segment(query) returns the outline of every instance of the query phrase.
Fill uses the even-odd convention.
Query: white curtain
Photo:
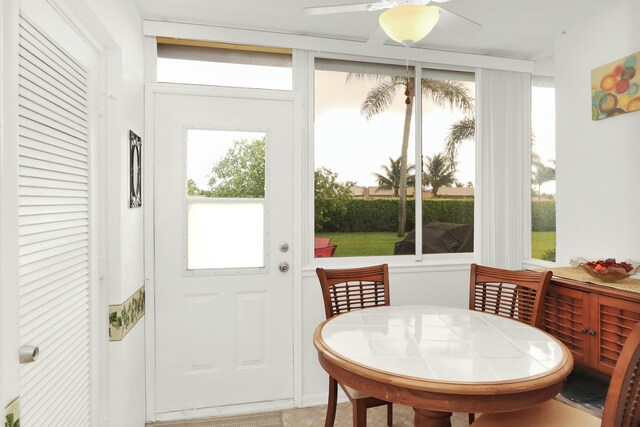
[[[526,207],[530,200],[531,106],[531,75],[527,73],[482,69],[476,72],[477,82],[477,118],[476,123],[477,157],[476,220],[475,232],[477,263],[502,268],[519,269],[525,252],[525,245],[530,244],[530,209]]]

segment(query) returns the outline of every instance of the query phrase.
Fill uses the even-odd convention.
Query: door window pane
[[[538,78],[534,78],[532,88],[532,165],[532,205],[531,210],[532,222],[531,226],[532,236],[532,258],[555,262],[556,258],[556,193],[555,170],[555,89],[552,81]]]
[[[264,228],[265,196],[265,156],[266,134],[259,132],[189,129],[187,133],[187,180],[186,184],[187,206],[187,270],[264,267],[265,232]]]
[[[264,230],[264,207],[261,201],[249,202],[238,201],[234,203],[189,203],[188,210],[188,270],[203,269],[258,267],[264,267],[264,246],[263,242]]]

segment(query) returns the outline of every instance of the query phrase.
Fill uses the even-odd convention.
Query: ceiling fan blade
[[[482,25],[474,21],[442,7],[443,6],[437,6],[441,9],[440,18],[437,27],[447,30],[448,33],[455,33],[462,36],[470,36],[475,34],[482,29]]]
[[[388,40],[388,36],[382,28],[382,27],[378,26],[378,28],[372,34],[369,38],[366,43],[369,45],[383,45],[386,40]]]
[[[304,8],[305,12],[309,15],[314,15],[331,14],[338,13],[353,12],[368,11],[377,6],[377,2],[371,2],[367,3],[352,4],[342,5],[321,6],[317,7],[308,7]]]

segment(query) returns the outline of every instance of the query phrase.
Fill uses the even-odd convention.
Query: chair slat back
[[[345,269],[329,269],[317,268],[316,271],[321,285],[325,309],[326,318],[328,319],[338,314],[356,309],[390,304],[388,270],[387,264],[369,267]]]
[[[613,372],[604,407],[601,427],[637,427],[640,422],[640,323],[635,325],[626,340]]]
[[[471,264],[471,275],[469,309],[491,313],[514,319],[537,327],[541,325],[545,294],[552,275],[552,271],[539,272],[507,270]]]

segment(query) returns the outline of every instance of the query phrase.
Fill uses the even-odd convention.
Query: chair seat
[[[524,427],[531,426],[558,427],[598,427],[602,424],[600,418],[555,400],[551,400],[543,404],[530,408],[524,410],[500,413],[489,413],[478,416],[472,427],[509,427],[520,426]]]
[[[359,391],[349,387],[342,384],[340,384],[344,391],[348,396],[351,400],[357,399],[361,399],[365,398],[370,397],[370,396]]]

